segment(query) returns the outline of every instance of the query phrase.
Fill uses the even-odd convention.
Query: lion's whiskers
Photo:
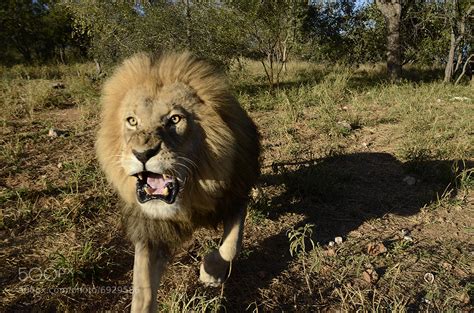
[[[188,174],[188,176],[192,176],[193,172],[188,166],[182,163],[178,162],[174,162],[173,165],[178,166],[180,166],[184,168]]]
[[[177,158],[181,159],[186,162],[187,162],[197,170],[198,169],[198,165],[195,163],[197,162],[195,162],[189,158],[181,156],[177,156]]]

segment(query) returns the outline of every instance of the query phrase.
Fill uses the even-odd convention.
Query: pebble
[[[363,272],[363,278],[366,282],[371,283],[376,283],[378,280],[379,276],[377,272],[373,269],[369,268]]]
[[[52,128],[50,130],[49,128],[48,136],[52,138],[54,138],[58,137],[58,135],[57,131]]]
[[[335,237],[335,240],[334,240],[336,244],[342,244],[343,240],[342,237]]]
[[[415,178],[411,176],[406,176],[403,180],[407,185],[411,186],[415,184],[416,182],[416,178]]]
[[[52,128],[50,128],[48,132],[48,136],[52,138],[62,137],[66,137],[70,135],[69,131],[56,129]]]
[[[56,89],[64,89],[65,87],[64,83],[60,82],[55,82],[51,84],[51,88]]]
[[[352,130],[352,126],[346,121],[340,121],[336,123],[339,125],[343,128],[347,130]]]
[[[434,282],[434,275],[432,273],[428,272],[429,273],[425,273],[424,278],[425,282],[430,283],[430,284]]]

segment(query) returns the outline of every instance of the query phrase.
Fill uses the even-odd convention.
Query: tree
[[[387,27],[387,69],[389,77],[393,81],[400,78],[402,69],[400,37],[400,24],[402,7],[401,6],[400,0],[376,0],[376,4],[378,8],[384,16]]]
[[[449,44],[449,34],[446,32],[445,3],[429,1],[405,1],[403,7],[401,19],[401,28],[402,64],[415,63],[434,66],[445,63],[445,52],[448,48]]]
[[[458,0],[452,0],[451,4],[450,27],[450,46],[448,55],[447,62],[445,69],[444,82],[449,82],[451,81],[456,70],[454,63],[457,54],[458,56],[458,61],[456,67],[460,68],[462,61],[462,55],[463,53],[461,44],[463,40],[465,40],[467,36],[470,32],[465,31],[471,25],[465,22],[471,17],[471,14],[474,10],[474,5],[465,6],[461,6]]]
[[[307,53],[310,59],[317,61],[332,62],[345,62],[349,64],[357,64],[367,62],[377,62],[382,60],[385,49],[384,41],[385,35],[385,27],[383,17],[375,4],[370,4],[362,6],[357,6],[355,1],[339,1],[335,2],[320,2],[309,5],[305,13],[302,23],[302,37],[306,39],[307,45],[310,49]]]
[[[285,67],[292,49],[297,41],[299,33],[303,4],[295,1],[273,0],[263,0],[261,1],[248,1],[230,2],[231,7],[234,9],[234,13],[241,17],[241,28],[248,36],[247,41],[249,56],[259,59],[264,69],[270,89],[279,85],[281,72]]]
[[[72,1],[67,4],[74,13],[76,33],[81,34],[86,34],[92,38],[90,53],[93,58],[102,63],[113,63],[134,53],[140,51],[160,52],[166,50],[174,50],[187,49],[192,51],[197,55],[224,67],[228,66],[231,60],[246,50],[247,34],[242,29],[242,17],[235,13],[232,8],[224,4],[217,4],[213,2],[202,2],[185,0],[172,2],[156,1],[143,1],[139,4],[128,2],[117,1],[113,2],[109,1],[85,0],[81,1]]]
[[[26,62],[41,61],[48,61],[56,58],[64,62],[66,50],[72,51],[78,48],[82,42],[72,37],[72,20],[71,16],[64,6],[59,1],[51,0],[38,0],[34,1],[28,0],[8,0],[0,2],[0,40],[2,43],[2,48],[0,51],[0,60],[5,63],[20,61]]]

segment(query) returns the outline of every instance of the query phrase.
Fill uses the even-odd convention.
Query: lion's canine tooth
[[[165,197],[169,195],[169,189],[166,185],[166,187],[164,187],[162,192]]]
[[[164,174],[162,175],[164,179],[168,179],[169,176],[166,174]]]
[[[138,177],[140,180],[144,180],[143,179],[142,173],[138,173]]]
[[[153,193],[152,188],[148,187],[145,187],[144,189],[147,194],[150,195]]]

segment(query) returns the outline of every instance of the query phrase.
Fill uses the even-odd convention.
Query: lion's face
[[[125,208],[131,215],[139,212],[154,219],[169,219],[180,223],[200,225],[213,222],[218,210],[232,209],[231,201],[243,202],[246,198],[250,187],[255,182],[259,172],[258,159],[259,151],[258,134],[255,126],[230,92],[224,78],[211,66],[194,58],[188,53],[164,55],[158,59],[145,54],[138,54],[124,61],[104,85],[102,96],[102,118],[97,138],[96,149],[98,160],[109,181],[126,204]]]
[[[168,218],[173,216],[182,208],[183,194],[187,188],[186,183],[191,180],[196,166],[195,156],[199,153],[200,144],[203,140],[200,129],[195,120],[195,113],[193,109],[199,102],[193,91],[183,84],[179,83],[164,86],[158,91],[154,91],[142,86],[129,90],[123,100],[121,111],[123,139],[120,157],[120,163],[126,174],[136,178],[136,200],[143,211],[151,217]]]

